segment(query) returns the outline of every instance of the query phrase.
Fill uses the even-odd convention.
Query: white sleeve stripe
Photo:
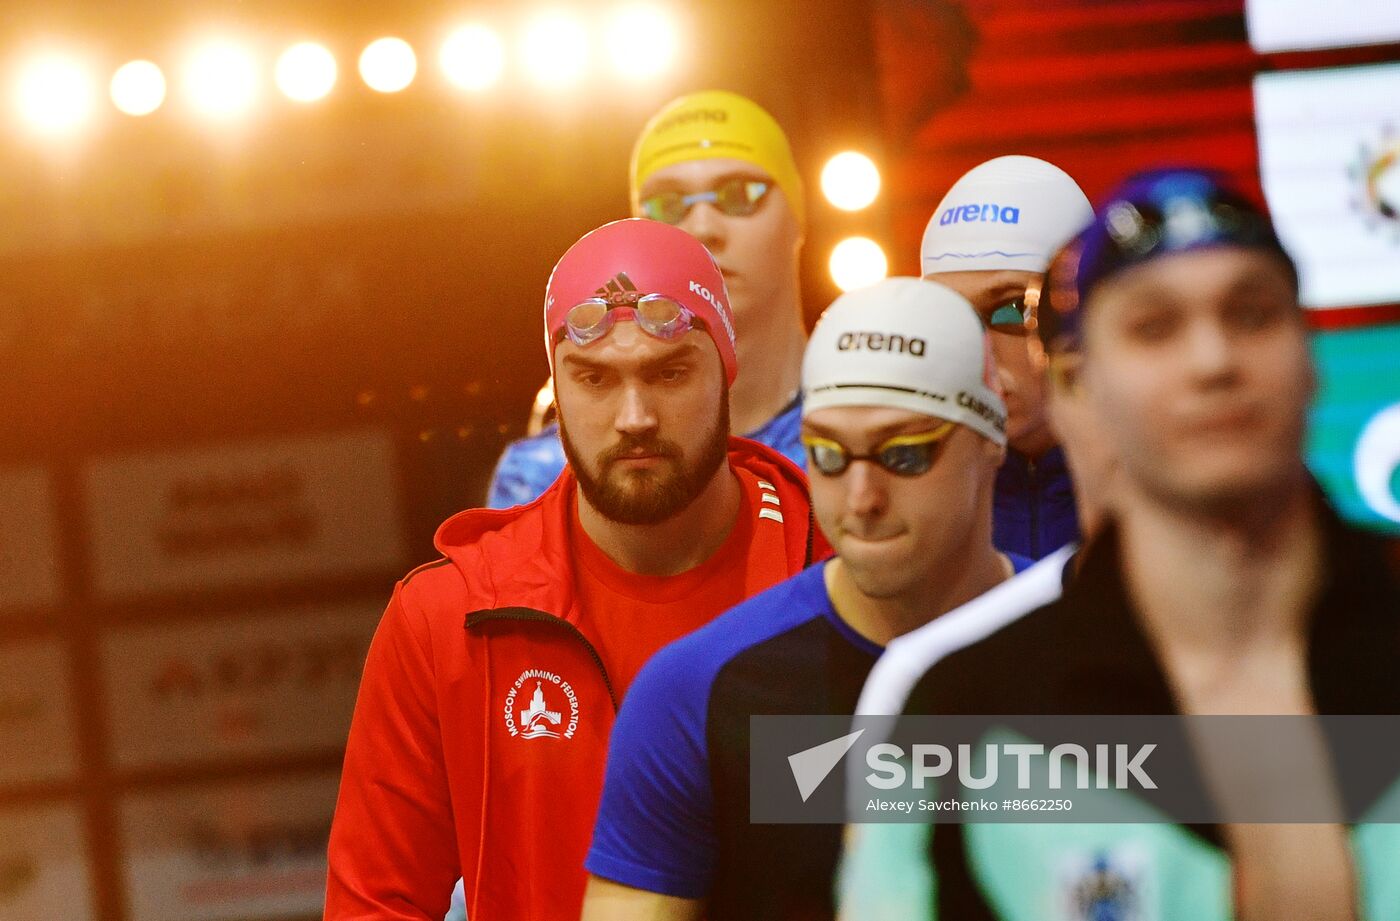
[[[761,501],[768,504],[779,505],[781,504],[779,497],[775,494],[767,493],[760,493]]]
[[[771,482],[760,479],[756,481],[756,485],[761,489],[776,492],[776,488]]]
[[[764,508],[759,510],[758,517],[761,519],[770,519],[780,523],[784,521],[782,514],[778,511],[773,509]]]
[[[859,698],[855,715],[896,715],[902,712],[908,696],[920,679],[939,662],[951,654],[975,643],[1037,609],[1058,599],[1062,592],[1064,567],[1078,547],[1072,543],[1049,555],[1026,570],[958,608],[891,642],[872,669]]]

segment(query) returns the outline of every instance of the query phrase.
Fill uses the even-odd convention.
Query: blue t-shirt
[[[837,615],[825,589],[822,566],[813,566],[739,605],[701,629],[665,647],[644,666],[625,697],[611,737],[605,782],[592,845],[584,865],[590,873],[631,887],[677,897],[708,900],[707,911],[712,921],[734,918],[833,917],[832,879],[840,852],[841,826],[749,824],[749,716],[756,714],[852,714],[867,675],[883,649],[854,631]],[[1017,572],[1031,563],[1018,557],[1011,560]]]
[[[518,440],[507,446],[498,463],[488,490],[487,506],[491,508],[506,508],[532,501],[540,495],[556,480],[566,463],[556,424],[552,424],[536,435]],[[796,399],[764,425],[744,436],[776,449],[805,470],[805,451],[800,441],[801,399]]]

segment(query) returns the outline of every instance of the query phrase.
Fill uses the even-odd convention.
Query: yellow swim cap
[[[634,215],[640,214],[640,190],[646,179],[659,170],[679,162],[701,159],[733,158],[749,162],[765,170],[783,191],[800,226],[805,226],[805,210],[802,184],[785,134],[770,114],[748,98],[727,91],[711,90],[683,96],[665,105],[645,126],[634,148],[631,161],[631,204]]]

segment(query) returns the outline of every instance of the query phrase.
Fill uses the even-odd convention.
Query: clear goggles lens
[[[565,318],[564,332],[574,344],[582,346],[597,340],[610,330],[621,312],[629,314],[645,332],[660,339],[673,339],[689,331],[697,321],[691,312],[678,302],[664,295],[654,294],[645,295],[628,294],[606,298],[592,298],[579,303],[570,309]]]

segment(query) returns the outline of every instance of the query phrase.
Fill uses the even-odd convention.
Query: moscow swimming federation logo
[[[517,678],[506,695],[504,718],[510,736],[528,739],[548,738],[555,739],[572,739],[579,723],[579,706],[576,692],[570,684],[555,673],[538,669],[527,669]],[[562,693],[568,704],[568,714],[554,707],[558,699],[555,692]],[[527,702],[521,692],[532,682],[534,686]],[[547,695],[546,686],[553,691]]]

